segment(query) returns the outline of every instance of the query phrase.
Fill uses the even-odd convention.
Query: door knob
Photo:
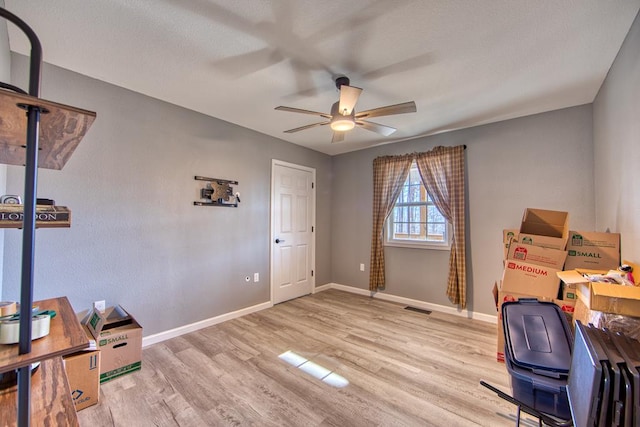
[[[276,238],[275,240],[275,244],[276,242],[277,244],[282,242],[283,243],[286,241],[283,239]]]

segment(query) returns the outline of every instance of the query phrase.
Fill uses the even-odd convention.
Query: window
[[[450,235],[449,224],[434,204],[421,181],[417,166],[414,161],[400,194],[386,223],[385,244],[391,246],[415,247],[450,250]]]

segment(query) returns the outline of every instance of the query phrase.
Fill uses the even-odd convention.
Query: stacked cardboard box
[[[620,264],[620,234],[573,231],[569,231],[569,216],[567,212],[528,208],[524,211],[520,229],[503,229],[503,253],[504,270],[501,283],[494,291],[499,317],[503,302],[516,300],[522,298],[535,298],[539,300],[555,302],[571,320],[578,300],[578,294],[575,283],[561,281],[556,273],[571,269],[597,269],[602,270],[617,269]],[[498,320],[497,359],[503,361],[504,337],[501,318]]]
[[[516,230],[508,229],[503,231],[503,240],[505,257],[504,262],[504,269],[501,284],[497,292],[497,306],[499,318],[497,336],[497,360],[504,361],[504,333],[502,328],[501,307],[503,302],[518,300],[522,298],[533,298],[544,301],[554,301],[558,298],[560,281],[555,273],[562,270],[568,253],[564,250],[568,236],[568,213],[564,212],[535,209],[526,209],[523,216],[520,229]]]
[[[567,212],[527,208],[524,213],[518,237],[521,243],[522,243],[565,251],[568,236],[568,227],[569,215]]]
[[[570,231],[567,246],[568,255],[565,263],[564,270],[568,271],[578,269],[583,272],[588,271],[599,272],[617,269],[620,264],[620,233],[614,233],[587,232],[579,231]],[[562,281],[562,299],[566,301],[573,301],[574,305],[577,303],[577,293],[575,284]]]
[[[616,270],[620,265],[620,233],[606,233],[575,231],[570,231],[567,246],[568,256],[565,265],[565,270],[583,269],[604,270]]]

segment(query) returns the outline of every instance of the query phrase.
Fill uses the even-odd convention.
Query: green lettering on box
[[[96,313],[94,313],[90,320],[90,323],[93,329],[95,330],[96,326],[98,323],[100,319],[100,316]]]
[[[101,384],[108,381],[121,376],[141,369],[141,361],[139,361],[113,370],[100,375],[100,382]]]

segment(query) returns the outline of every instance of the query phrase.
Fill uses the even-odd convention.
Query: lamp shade
[[[355,111],[352,109],[351,114],[343,115],[339,110],[339,101],[333,104],[331,111],[332,117],[330,123],[330,128],[334,131],[342,132],[352,130],[355,126]]]
[[[331,120],[330,126],[333,131],[340,131],[342,132],[352,130],[355,126],[355,122],[348,116],[340,116]]]

